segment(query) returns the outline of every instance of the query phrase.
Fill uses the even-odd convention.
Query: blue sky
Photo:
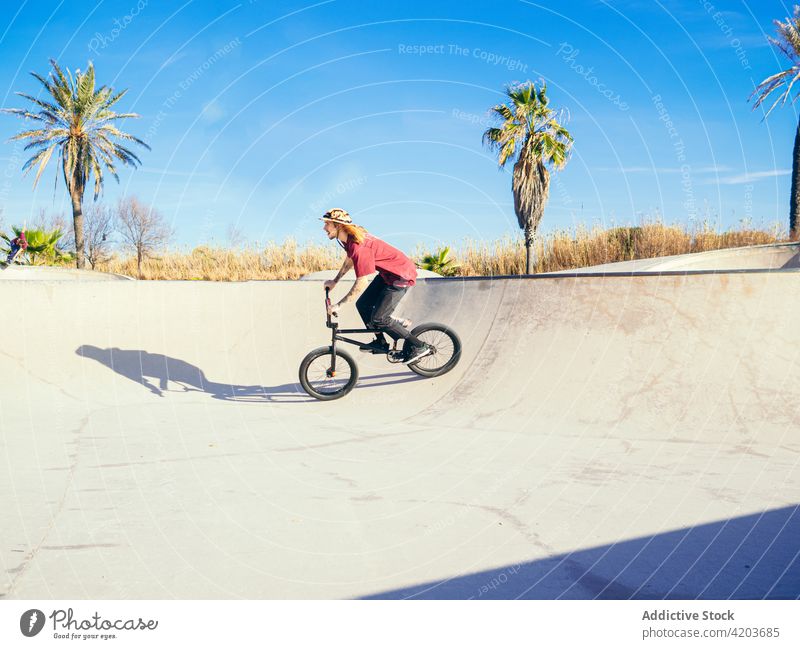
[[[747,218],[757,225],[787,222],[791,154],[798,113],[791,104],[773,112],[765,122],[746,100],[756,83],[787,65],[765,38],[775,32],[771,21],[791,14],[790,4],[765,1],[595,1],[558,3],[389,0],[379,3],[339,0],[313,2],[108,0],[90,3],[33,0],[5,3],[0,23],[0,91],[4,108],[26,105],[14,92],[40,92],[29,72],[47,73],[51,57],[72,70],[94,61],[99,82],[129,91],[118,107],[142,115],[125,126],[153,147],[141,152],[142,168],[123,168],[119,185],[109,177],[103,199],[111,203],[127,192],[157,207],[175,228],[177,244],[225,243],[232,227],[250,240],[324,240],[317,217],[329,207],[343,207],[372,231],[404,248],[518,234],[507,171],[499,171],[491,152],[480,144],[490,107],[503,99],[503,86],[516,81],[545,79],[552,106],[561,109],[576,142],[569,165],[555,176],[541,230],[632,224],[661,214],[667,222],[710,222],[725,229]],[[66,191],[52,168],[33,191],[32,176],[21,177],[25,153],[6,141],[23,125],[16,117],[0,114],[0,205],[5,226],[30,220],[42,209],[70,214]]]

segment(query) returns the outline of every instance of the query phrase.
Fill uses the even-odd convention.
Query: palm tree
[[[573,139],[569,132],[557,122],[555,111],[548,107],[549,100],[546,95],[546,85],[543,81],[539,90],[531,81],[506,88],[508,103],[492,107],[493,115],[501,121],[498,127],[488,128],[483,135],[483,143],[498,152],[498,164],[502,169],[508,161],[516,159],[513,171],[512,189],[514,196],[514,206],[520,228],[524,230],[526,251],[526,273],[531,274],[534,268],[533,247],[536,231],[541,220],[548,195],[550,178],[548,166],[559,170],[566,164]]]
[[[793,86],[800,77],[800,6],[795,5],[793,18],[786,17],[784,22],[777,20],[773,21],[777,32],[777,38],[768,37],[769,42],[776,46],[790,60],[790,67],[763,80],[749,97],[748,101],[758,94],[752,110],[757,108],[776,90],[781,89],[778,95],[764,116],[764,120],[778,104],[784,105],[790,94]],[[794,139],[790,201],[790,219],[789,223],[790,237],[795,241],[800,235],[798,229],[800,213],[800,122],[799,120]]]
[[[25,229],[12,226],[12,230],[17,238],[24,230],[28,245],[25,253],[31,265],[54,264],[72,261],[71,253],[64,253],[59,247],[59,241],[64,233],[58,228],[48,230],[43,228],[37,229]],[[10,244],[12,237],[0,233],[0,237]]]
[[[91,61],[85,73],[77,70],[74,77],[68,69],[65,76],[55,60],[50,60],[53,68],[46,79],[36,73],[31,73],[43,86],[49,95],[45,100],[22,93],[15,93],[34,104],[39,109],[3,109],[4,111],[39,123],[39,128],[24,131],[14,136],[11,140],[28,140],[25,150],[34,150],[34,155],[22,166],[25,174],[37,166],[34,188],[55,151],[72,202],[73,220],[77,267],[84,268],[84,240],[82,207],[84,192],[92,177],[94,181],[94,200],[98,198],[102,190],[104,178],[104,167],[119,182],[115,161],[135,167],[141,161],[133,152],[114,140],[128,140],[150,149],[143,141],[118,129],[114,123],[119,120],[140,117],[134,113],[117,113],[110,109],[127,91],[116,93],[108,87],[95,88],[95,71]]]
[[[450,247],[446,246],[437,250],[435,253],[424,255],[420,261],[419,267],[425,270],[433,271],[443,276],[454,276],[460,267],[450,256]]]

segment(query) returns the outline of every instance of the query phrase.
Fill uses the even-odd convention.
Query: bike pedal
[[[387,355],[387,360],[391,363],[402,363],[404,359],[404,353],[401,351],[390,351]]]

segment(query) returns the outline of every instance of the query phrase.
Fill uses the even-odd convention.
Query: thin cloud
[[[637,166],[631,167],[598,167],[597,171],[609,171],[623,173],[676,173],[681,170],[678,168],[665,168]]]
[[[767,171],[753,172],[749,172],[732,176],[725,177],[714,180],[709,180],[701,184],[713,184],[732,185],[747,184],[755,182],[762,179],[781,176],[785,176],[791,173],[791,169],[776,169]]]
[[[774,169],[772,170],[747,172],[715,178],[708,178],[697,182],[698,185],[736,185],[752,183],[767,178],[790,175],[791,169]],[[631,167],[598,167],[597,171],[609,171],[627,174],[639,173],[662,174],[678,174],[686,172],[679,167],[655,167],[633,166]],[[696,174],[719,174],[733,171],[729,166],[704,166],[702,167],[689,167],[689,173]]]
[[[189,55],[188,51],[182,50],[172,55],[167,59],[163,62],[159,69],[159,71],[174,64],[179,61],[185,58]]]
[[[196,172],[178,171],[163,169],[158,169],[143,167],[138,170],[144,173],[155,174],[163,176],[193,177],[209,177],[213,174],[205,172]]]
[[[683,173],[684,169],[677,167],[657,167],[634,166],[630,167],[601,167],[595,168],[599,171],[611,171],[623,173],[643,173],[672,174]],[[728,172],[732,170],[729,166],[703,166],[695,168],[690,166],[690,171],[694,173],[713,173]]]

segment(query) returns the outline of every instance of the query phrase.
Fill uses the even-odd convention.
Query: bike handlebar
[[[332,323],[332,318],[331,313],[328,312],[328,307],[331,306],[330,289],[326,287],[325,290],[325,294],[326,296],[325,301],[327,321],[327,325],[330,327]]]

